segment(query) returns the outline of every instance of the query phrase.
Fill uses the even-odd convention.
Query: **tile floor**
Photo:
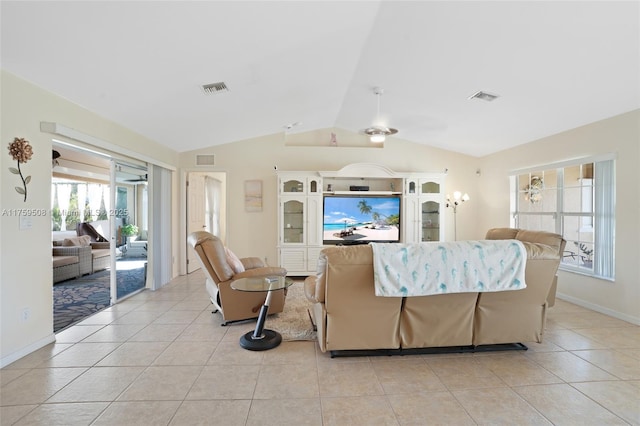
[[[270,352],[249,352],[238,347],[239,336],[253,327],[250,323],[221,327],[219,316],[211,314],[201,274],[197,273],[175,279],[159,292],[146,291],[57,334],[57,342],[35,352],[0,370],[0,425],[8,425],[344,425],[472,425],[477,424],[640,425],[640,327],[561,301],[550,311],[544,344],[528,343],[529,351],[480,354],[345,358],[333,359],[319,351],[315,342],[286,342]]]

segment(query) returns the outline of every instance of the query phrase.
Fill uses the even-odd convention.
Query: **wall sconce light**
[[[459,191],[454,191],[452,200],[451,197],[448,193],[446,200],[446,208],[450,207],[453,209],[454,217],[454,240],[457,240],[457,219],[456,221],[457,208],[461,203],[469,200],[470,198],[466,192],[464,195]]]

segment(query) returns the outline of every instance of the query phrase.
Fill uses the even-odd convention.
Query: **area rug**
[[[55,284],[53,288],[54,314],[54,332],[57,332],[105,308],[110,306],[110,270],[108,269],[93,274]],[[131,293],[144,287],[144,266],[140,267],[133,267],[123,270],[118,270],[117,277],[117,289],[119,297]]]
[[[310,315],[312,308],[312,304],[305,296],[304,291],[303,282],[297,280],[288,290],[283,312],[271,315],[266,320],[264,327],[278,332],[282,335],[283,341],[317,340],[316,334]]]

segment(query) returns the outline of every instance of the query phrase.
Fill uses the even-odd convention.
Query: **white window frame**
[[[593,261],[591,267],[575,265],[563,261],[560,265],[561,270],[583,274],[611,281],[615,280],[615,167],[616,154],[581,158],[562,162],[510,171],[510,195],[511,227],[520,227],[520,216],[544,216],[553,218],[556,233],[563,234],[564,218],[574,216],[582,217],[581,231],[594,232],[593,245]],[[536,212],[524,211],[519,195],[522,190],[518,185],[518,177],[524,174],[555,170],[558,182],[554,182],[557,188],[556,211],[544,211]],[[589,196],[593,195],[593,199],[590,204],[593,205],[593,213],[587,218],[583,213],[569,212],[564,212],[564,199],[565,189],[563,176],[565,168],[589,163],[594,163],[593,192],[589,191]],[[565,253],[572,251],[568,241]],[[589,202],[588,197],[584,197],[582,202]],[[583,211],[588,211],[587,206],[583,204]],[[582,189],[583,193],[588,187]]]

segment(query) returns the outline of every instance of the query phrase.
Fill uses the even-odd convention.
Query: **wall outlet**
[[[27,308],[23,308],[20,313],[20,321],[22,322],[26,322],[30,319],[31,315],[31,313],[30,308],[26,307]]]

